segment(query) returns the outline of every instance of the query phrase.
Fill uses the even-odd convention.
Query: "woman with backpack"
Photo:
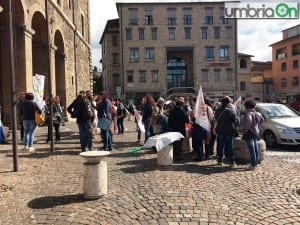
[[[259,137],[259,126],[264,122],[264,118],[263,117],[260,113],[255,110],[256,103],[253,99],[249,99],[244,103],[245,111],[245,115],[242,120],[243,136],[242,138],[245,140],[250,152],[251,164],[250,168],[251,170],[255,170],[259,161],[259,151],[257,141]]]

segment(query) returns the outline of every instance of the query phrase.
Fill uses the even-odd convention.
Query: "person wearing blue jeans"
[[[80,140],[81,150],[84,151],[85,151],[86,146],[90,151],[93,150],[92,140],[91,131],[91,122],[87,120],[88,121],[78,121],[77,123],[79,130]]]
[[[36,127],[35,121],[33,120],[23,120],[24,132],[24,141],[25,149],[28,149],[32,151],[34,150],[33,148],[34,138]]]
[[[247,145],[249,149],[251,161],[251,165],[253,169],[256,167],[259,161],[259,152],[258,145],[256,139],[247,139],[249,140],[245,140]]]
[[[230,164],[234,165],[235,159],[234,161],[233,146],[233,140],[234,136],[233,133],[230,133],[226,134],[219,134],[217,135],[218,147],[217,151],[218,161],[220,165],[222,163],[224,154],[226,153],[229,160]]]
[[[255,170],[259,161],[259,151],[258,147],[257,140],[259,137],[259,125],[260,125],[264,122],[264,118],[263,117],[260,113],[255,110],[256,102],[252,99],[248,99],[244,104],[245,110],[245,114],[242,121],[241,122],[244,133],[243,135],[243,139],[245,140],[249,150],[250,154],[251,164],[250,168],[251,170]]]
[[[22,102],[21,107],[21,113],[23,116],[24,136],[24,150],[28,150],[31,152],[35,151],[34,147],[33,146],[35,131],[36,127],[35,120],[35,111],[39,111],[37,112],[39,113],[43,112],[41,110],[34,101],[34,97],[33,93],[26,93],[25,96],[25,100]]]

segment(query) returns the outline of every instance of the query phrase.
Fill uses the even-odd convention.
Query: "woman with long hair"
[[[150,123],[153,111],[153,106],[155,106],[155,102],[151,94],[147,93],[144,97],[144,102],[142,116],[142,123],[144,124],[145,130],[145,143],[150,136],[151,135],[150,130]]]

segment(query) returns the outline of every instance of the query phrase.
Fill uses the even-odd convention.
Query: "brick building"
[[[104,88],[113,94],[127,98],[137,98],[150,91],[154,96],[165,95],[171,95],[178,89],[193,90],[197,91],[201,84],[205,95],[218,99],[225,95],[236,96],[236,68],[237,46],[237,27],[236,20],[224,18],[224,2],[186,2],[182,3],[156,2],[137,2],[133,3],[116,3],[119,19],[109,20],[100,40],[102,47],[102,61]]]
[[[300,75],[300,24],[282,31],[282,40],[277,42],[270,45],[272,48],[272,64],[273,76],[274,84],[273,82],[274,92],[274,98],[282,102],[290,102],[294,97],[300,104],[300,81],[299,83]]]
[[[13,13],[14,50],[16,85],[16,93],[21,91],[32,92],[33,76],[37,74],[45,75],[45,79],[44,96],[51,94],[60,96],[64,105],[68,105],[80,90],[84,90],[91,89],[92,85],[91,80],[92,75],[91,70],[90,24],[89,17],[89,1],[83,0],[48,0],[49,36],[49,41],[48,43],[46,12],[46,3],[42,0],[14,0],[12,5]],[[6,123],[10,123],[11,105],[11,78],[9,53],[8,18],[8,0],[0,0],[0,6],[4,9],[0,13],[0,103],[2,110],[2,120]],[[50,58],[48,51],[50,42]],[[50,83],[49,74],[51,74],[51,86]],[[51,63],[49,68],[49,57]]]

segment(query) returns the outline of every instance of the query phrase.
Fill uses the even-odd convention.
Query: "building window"
[[[72,0],[67,1],[70,3],[68,3],[69,9],[72,9]]]
[[[191,39],[191,27],[184,27],[185,35],[185,39]]]
[[[298,69],[299,67],[299,61],[297,60],[293,60],[293,69]]]
[[[213,60],[214,58],[214,47],[205,47],[205,59],[208,60]]]
[[[157,28],[151,28],[151,34],[152,40],[157,40]]]
[[[205,8],[205,24],[213,24],[213,8]]]
[[[228,18],[225,18],[225,10],[222,6],[222,8],[220,8],[220,20],[221,24],[228,24]]]
[[[168,61],[167,68],[167,87],[168,89],[174,87],[186,87],[187,83],[187,65],[185,61],[183,59],[179,58],[173,58]]]
[[[169,41],[170,40],[175,40],[175,28],[168,28]]]
[[[214,27],[214,37],[215,39],[219,39],[220,37],[220,27]]]
[[[282,47],[284,48],[280,48],[276,50],[276,58],[277,60],[281,59],[285,59],[286,58],[286,54],[287,50],[286,47]]]
[[[130,61],[138,61],[139,59],[139,49],[137,48],[130,48]]]
[[[84,31],[84,17],[85,16],[81,15],[81,28],[83,38],[85,34]]]
[[[129,18],[130,16],[129,21],[129,25],[138,25],[138,22],[137,9],[131,9],[133,8],[129,9]]]
[[[232,38],[232,27],[231,26],[229,27],[225,27],[226,34],[226,38]]]
[[[221,70],[219,69],[215,69],[214,72],[215,81],[220,81],[220,74]]]
[[[167,20],[167,25],[176,25],[176,17],[175,12],[176,14],[176,9],[174,8],[169,8],[167,12],[168,17]]]
[[[229,57],[229,51],[228,46],[221,46],[220,49],[220,59],[228,59]]]
[[[294,76],[292,82],[292,84],[296,86],[297,85],[299,85],[299,77],[298,76]]]
[[[145,48],[145,59],[148,61],[153,61],[154,59],[154,48]]]
[[[281,71],[286,71],[286,63],[281,63]]]
[[[281,87],[283,87],[287,86],[287,79],[286,78],[282,78],[281,81]]]
[[[241,59],[240,62],[240,68],[247,68],[247,63],[245,59]]]
[[[246,91],[246,82],[244,81],[240,81],[240,91]]]
[[[144,40],[144,28],[140,28],[138,29],[139,35],[139,40]]]
[[[146,71],[145,70],[141,70],[140,72],[139,70],[140,78],[140,83],[145,83],[146,81]]]
[[[233,79],[233,73],[232,69],[226,69],[226,80],[228,81],[232,81]]]
[[[202,81],[204,82],[208,82],[208,70],[202,70]]]
[[[117,53],[112,53],[112,64],[116,64],[114,65],[119,64],[119,54]]]
[[[132,40],[132,29],[130,28],[126,28],[126,40]]]
[[[228,24],[228,20],[226,20],[225,15],[225,11],[224,7],[220,7],[219,9],[219,13],[220,17],[219,16],[220,20],[220,23],[223,24]]]
[[[207,39],[208,36],[207,27],[203,27],[201,28],[202,30],[202,39]]]
[[[153,20],[152,9],[145,9],[144,13],[145,11],[144,25],[150,26],[148,25],[153,25]]]
[[[186,25],[191,25],[192,23],[191,8],[184,8],[183,11],[183,24]]]
[[[127,83],[133,83],[133,71],[127,71]]]
[[[292,47],[292,56],[297,55],[299,55],[300,53],[300,43],[295,43],[297,44],[293,44]]]
[[[152,82],[158,82],[158,70],[153,70],[151,71],[152,75]]]
[[[114,35],[112,37],[112,45],[114,46],[118,46],[118,36]]]

